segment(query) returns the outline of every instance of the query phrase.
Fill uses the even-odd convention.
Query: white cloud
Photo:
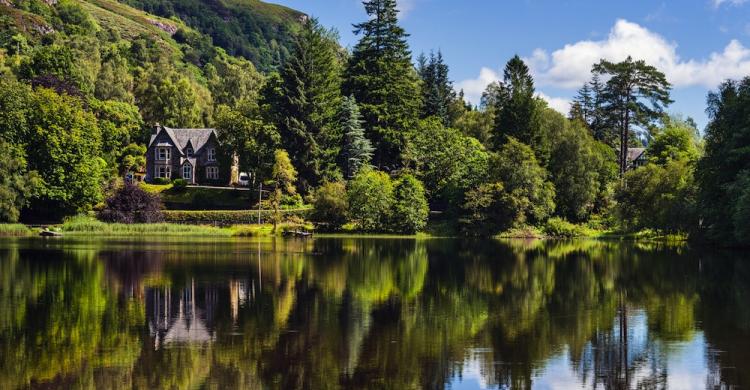
[[[400,17],[404,17],[414,9],[418,0],[398,0],[397,2],[397,6],[400,12]]]
[[[544,100],[548,103],[549,107],[565,115],[569,114],[571,103],[572,103],[570,99],[563,98],[557,97],[551,97],[540,91],[536,96]]]
[[[480,70],[479,76],[475,79],[466,80],[456,83],[456,90],[464,90],[465,99],[473,104],[479,104],[482,95],[488,85],[493,82],[503,79],[500,73],[485,67]],[[542,92],[538,92],[537,97],[544,99],[548,103],[550,107],[562,113],[567,115],[571,104],[571,100],[564,98],[556,97],[552,97]]]
[[[749,0],[712,0],[713,3],[715,7],[719,7],[723,4],[737,5],[741,5]]]
[[[475,79],[470,79],[458,82],[454,85],[457,90],[463,90],[465,95],[466,100],[474,104],[479,104],[482,94],[490,83],[500,80],[501,78],[500,74],[492,69],[484,67],[480,70],[479,76]]]
[[[537,49],[526,60],[535,76],[538,84],[571,89],[579,87],[590,78],[591,66],[602,58],[612,61],[622,61],[629,55],[636,59],[641,59],[658,68],[666,74],[668,80],[676,87],[683,87],[700,85],[709,88],[713,88],[727,78],[740,78],[750,73],[750,50],[737,40],[733,40],[720,52],[711,53],[707,59],[695,59],[683,60],[677,53],[677,44],[637,24],[623,20],[617,20],[606,39],[597,41],[586,40],[567,45],[549,54],[543,50]]]

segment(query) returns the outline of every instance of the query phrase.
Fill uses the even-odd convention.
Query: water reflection
[[[291,389],[348,388],[524,388],[545,386],[599,388],[694,388],[748,386],[750,375],[750,264],[737,254],[698,251],[687,248],[588,241],[555,242],[509,241],[322,239],[310,240],[155,242],[0,240],[0,388],[171,388],[268,388]]]

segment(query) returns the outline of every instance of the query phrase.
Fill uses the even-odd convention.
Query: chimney
[[[161,126],[158,122],[156,122],[153,129],[153,133],[154,135],[158,134],[159,130],[160,130]]]

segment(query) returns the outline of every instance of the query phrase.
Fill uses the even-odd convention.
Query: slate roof
[[[185,147],[190,143],[195,153],[198,153],[203,148],[210,138],[211,134],[216,135],[216,130],[212,128],[200,129],[175,129],[164,126],[159,126],[160,128],[157,133],[152,135],[149,144],[151,146],[159,133],[160,131],[165,131],[180,150],[180,151],[184,151]]]
[[[628,148],[627,161],[630,162],[637,160],[639,158],[645,153],[646,149],[644,148]]]

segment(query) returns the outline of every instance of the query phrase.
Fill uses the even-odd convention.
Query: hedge
[[[204,225],[227,226],[243,224],[257,224],[259,216],[258,210],[223,211],[209,210],[194,211],[190,210],[163,210],[165,222],[181,224],[199,224]],[[294,219],[306,219],[309,214],[312,210],[310,207],[305,209],[285,210],[280,211],[282,216],[282,220],[287,221]],[[273,210],[262,210],[260,213],[260,223],[268,223],[272,222],[273,214]]]

